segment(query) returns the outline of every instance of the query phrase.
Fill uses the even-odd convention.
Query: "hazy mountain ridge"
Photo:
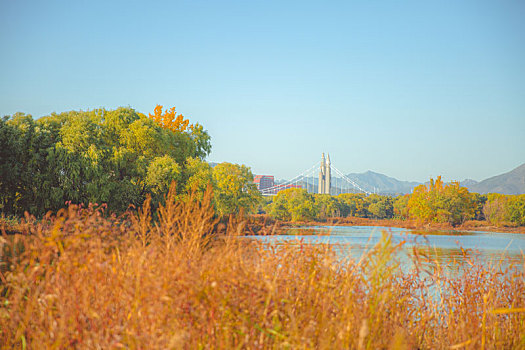
[[[413,188],[421,184],[420,182],[403,181],[378,173],[369,170],[369,171],[362,173],[352,173],[345,175],[349,178],[359,184],[362,188],[371,192],[394,194],[410,193]]]
[[[461,184],[468,188],[471,192],[475,192],[483,194],[490,193],[515,194],[525,194],[525,163],[506,173],[491,177],[480,182],[469,184],[466,183],[467,179]]]
[[[469,188],[469,187],[477,185],[479,182],[475,180],[471,179],[466,179],[460,182],[460,186]]]
[[[482,181],[478,181],[471,179],[466,179],[460,182],[461,186],[466,187],[472,192],[476,192],[482,194],[491,193],[514,194],[525,194],[525,163],[506,173],[488,178]],[[411,193],[414,188],[423,183],[412,181],[404,181],[378,173],[369,170],[363,173],[352,173],[345,175],[350,179],[356,183],[365,190],[382,194],[400,194]],[[309,178],[308,181],[313,191],[317,193],[317,178]],[[337,187],[338,182],[332,176],[332,186]],[[276,184],[285,183],[287,180],[276,180]]]
[[[466,179],[460,182],[460,185],[466,187],[472,192],[476,192],[482,194],[490,193],[513,194],[525,194],[525,163],[506,173],[491,177],[479,182],[472,179]],[[412,189],[422,183],[417,182],[403,181],[378,173],[368,171],[364,173],[353,173],[346,175],[351,179],[357,183],[363,188],[368,191],[386,194],[405,193],[411,193]]]

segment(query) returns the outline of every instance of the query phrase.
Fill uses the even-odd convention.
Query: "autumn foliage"
[[[27,234],[0,237],[0,349],[368,349],[522,349],[525,343],[525,289],[523,270],[483,265],[466,255],[466,262],[449,267],[465,271],[460,274],[448,274],[449,269],[414,250],[412,269],[401,269],[397,256],[402,244],[395,244],[388,233],[358,261],[340,258],[341,247],[308,244],[302,241],[268,244],[237,236],[243,233],[243,225],[230,225],[224,234],[217,234],[210,193],[208,189],[201,200],[192,196],[185,202],[177,202],[173,191],[166,198],[166,203],[153,211],[147,200],[141,209],[122,218],[106,217],[103,208],[71,206],[38,222],[29,217],[24,225]]]
[[[482,209],[485,219],[492,224],[503,226],[511,226],[518,225],[525,226],[525,194],[517,195],[506,195],[493,193],[487,195]]]
[[[189,124],[189,120],[184,118],[182,114],[177,115],[176,111],[176,107],[172,107],[163,111],[163,105],[157,105],[154,110],[153,114],[149,113],[149,117],[164,128],[172,131],[173,132],[184,132],[193,130],[194,126],[193,124]]]
[[[459,186],[459,182],[454,181],[445,185],[440,176],[435,180],[431,178],[428,185],[421,185],[415,188],[408,201],[408,212],[411,218],[419,220],[423,222],[430,222],[449,223],[453,225],[457,225],[474,217],[477,204],[474,195],[469,192],[467,188]]]
[[[163,113],[162,106],[157,106],[153,115],[149,117],[128,107],[113,110],[99,109],[88,111],[73,111],[36,118],[20,113],[0,119],[0,210],[1,214],[21,216],[25,211],[41,216],[50,210],[57,211],[70,201],[75,204],[106,203],[112,212],[123,213],[130,204],[138,208],[150,194],[153,206],[163,197],[172,181],[176,181],[181,192],[196,181],[193,177],[195,169],[209,166],[204,160],[211,150],[210,136],[201,124],[192,125],[181,115],[176,115],[174,108]]]

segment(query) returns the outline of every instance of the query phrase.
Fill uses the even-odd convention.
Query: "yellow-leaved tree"
[[[192,147],[192,151],[189,157],[196,157],[202,160],[208,156],[211,150],[211,146],[210,137],[207,131],[198,123],[192,124],[181,114],[176,114],[176,107],[172,107],[163,111],[163,105],[157,105],[154,109],[154,114],[149,113],[149,118],[159,125],[163,128],[170,131],[175,135],[182,136],[188,138]]]
[[[455,226],[474,217],[477,205],[475,197],[467,188],[461,187],[457,181],[454,181],[445,185],[440,176],[435,180],[431,178],[428,186],[422,185],[415,188],[408,201],[407,207],[410,217],[425,222],[447,222]]]
[[[194,126],[193,124],[189,124],[189,120],[184,118],[182,114],[177,115],[176,111],[176,107],[172,107],[163,111],[163,105],[157,105],[154,110],[153,114],[149,113],[149,117],[163,127],[170,130],[174,132],[184,132],[193,130]]]

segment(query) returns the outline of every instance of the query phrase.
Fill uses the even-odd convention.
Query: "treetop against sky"
[[[197,1],[185,2],[94,1],[86,2],[46,1],[1,1],[0,7],[0,115],[10,115],[20,111],[39,117],[55,112],[129,106],[145,114],[152,113],[157,104],[177,107],[177,111],[204,126],[212,137],[213,148],[208,160],[241,163],[251,166],[254,173],[274,174],[278,178],[291,178],[317,162],[321,152],[329,152],[336,167],[345,172],[362,172],[369,169],[402,179],[424,181],[430,176],[443,175],[445,180],[471,178],[479,180],[511,170],[525,161],[525,3],[518,1],[473,1],[415,2],[280,2]]]

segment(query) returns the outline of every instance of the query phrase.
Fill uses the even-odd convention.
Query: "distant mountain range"
[[[483,194],[490,193],[515,194],[525,194],[525,164],[523,164],[509,172],[496,176],[487,179],[479,182],[471,179],[466,179],[460,182],[461,186],[467,187],[469,191]],[[414,187],[422,184],[418,182],[401,181],[383,174],[376,173],[371,171],[363,173],[353,173],[346,175],[351,179],[357,183],[367,191],[385,194],[410,193]]]
[[[492,177],[479,182],[471,179],[466,179],[460,182],[461,186],[467,187],[469,191],[483,194],[490,193],[515,194],[525,194],[525,163],[506,173]],[[372,171],[368,171],[363,173],[352,173],[345,175],[350,179],[358,184],[365,190],[372,192],[383,194],[398,194],[411,193],[414,188],[423,183],[417,182],[403,181],[378,173]],[[307,182],[313,191],[317,192],[317,178],[308,178]],[[337,181],[332,177],[332,186],[337,188]],[[276,184],[287,182],[286,180],[276,180]],[[218,163],[209,163],[213,167]]]
[[[486,179],[480,182],[468,179],[461,182],[461,185],[467,187],[471,192],[475,192],[483,194],[490,193],[515,194],[525,194],[525,164],[523,164],[509,172]]]
[[[410,193],[413,188],[421,184],[422,183],[417,182],[401,181],[383,174],[370,171],[362,173],[352,173],[345,175],[349,178],[354,181],[367,191],[385,194],[393,194]]]

